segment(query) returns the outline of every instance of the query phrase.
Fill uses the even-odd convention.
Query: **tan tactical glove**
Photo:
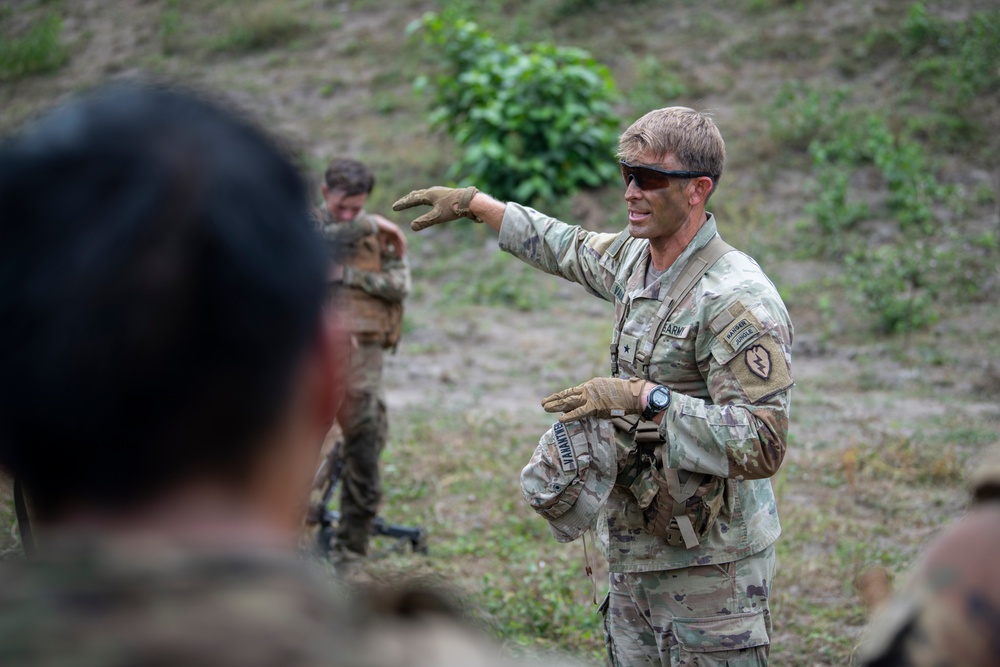
[[[558,418],[560,422],[568,422],[591,416],[602,418],[620,417],[629,414],[641,414],[643,408],[641,397],[644,381],[636,376],[627,380],[623,379],[598,377],[572,388],[555,393],[542,400],[542,407],[548,412],[566,412]]]
[[[458,189],[436,186],[426,189],[413,191],[395,202],[391,208],[395,211],[399,211],[419,205],[429,205],[433,207],[431,211],[412,221],[411,228],[416,232],[430,226],[455,220],[464,217],[479,222],[483,222],[470,213],[469,206],[474,196],[480,191],[472,186]]]

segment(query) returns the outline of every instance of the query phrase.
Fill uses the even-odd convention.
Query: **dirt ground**
[[[853,40],[861,26],[910,3],[841,1],[826,3],[759,3],[780,8],[779,20],[740,25],[743,14],[722,3],[680,3],[668,13],[637,1],[625,14],[602,14],[593,22],[571,17],[547,27],[566,41],[603,53],[622,88],[635,76],[634,57],[653,53],[687,74],[698,107],[715,109],[720,126],[731,129],[731,174],[724,185],[755,206],[773,225],[754,244],[779,248],[758,259],[787,298],[795,330],[791,441],[776,492],[789,541],[783,556],[784,612],[793,617],[811,603],[854,609],[831,630],[856,638],[864,621],[846,573],[877,561],[901,572],[939,530],[965,510],[965,477],[1000,440],[994,435],[1000,422],[996,300],[953,308],[931,329],[902,338],[874,338],[836,302],[831,315],[807,290],[818,275],[834,275],[843,268],[791,259],[785,235],[801,214],[801,176],[780,171],[781,153],[772,154],[770,168],[758,165],[772,147],[748,148],[767,128],[759,112],[783,80],[827,77],[841,81],[834,62],[837,39]],[[312,22],[294,47],[241,54],[204,52],[191,45],[214,34],[224,19],[221,10],[206,10],[206,20],[184,25],[189,34],[176,54],[163,54],[160,45],[166,1],[132,0],[49,3],[14,0],[2,26],[7,35],[51,4],[62,14],[71,56],[67,66],[53,74],[0,83],[0,131],[6,131],[79,88],[107,78],[154,74],[222,93],[303,150],[311,167],[339,153],[367,158],[396,180],[379,185],[374,207],[404,225],[408,218],[388,212],[388,203],[412,188],[433,184],[448,164],[450,145],[425,130],[410,85],[422,62],[408,54],[404,26],[436,3],[408,1],[385,7],[373,2],[300,2]],[[389,412],[401,415],[424,409],[545,423],[540,397],[606,372],[611,309],[574,286],[545,276],[545,308],[524,311],[489,305],[443,305],[440,294],[448,280],[463,280],[461,270],[427,277],[442,254],[455,250],[455,240],[433,229],[412,240],[413,282],[422,286],[407,305],[408,331],[397,355],[389,357],[385,373]],[[777,626],[777,651],[776,664],[812,665],[843,664],[810,648],[808,633],[791,622]],[[582,222],[615,228],[625,208],[612,192],[579,195],[576,209]],[[900,63],[872,63],[871,72],[857,83],[858,95],[874,100]],[[743,50],[770,43],[795,49],[764,58],[743,58]],[[971,166],[955,178],[987,184],[996,180],[991,171]],[[737,220],[719,220],[739,248],[746,237]],[[485,243],[472,262],[489,259],[496,244]],[[822,570],[832,552],[842,567],[835,574]],[[990,3],[964,2],[951,11],[968,12]],[[847,538],[871,540],[863,554]],[[996,227],[1000,220],[985,217],[982,225]]]

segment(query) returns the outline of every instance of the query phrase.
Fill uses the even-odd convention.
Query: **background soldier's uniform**
[[[979,472],[973,486],[973,505],[970,513],[935,540],[907,585],[877,614],[858,649],[856,664],[868,667],[934,667],[946,665],[969,667],[1000,667],[1000,515],[1000,465],[995,463]]]
[[[598,530],[611,566],[611,591],[603,609],[611,664],[713,665],[766,663],[770,629],[768,599],[775,564],[772,545],[781,531],[769,477],[775,473],[783,457],[788,425],[792,325],[776,289],[753,259],[739,252],[729,252],[715,263],[674,310],[649,356],[648,379],[674,390],[660,427],[662,467],[716,476],[721,505],[717,516],[695,546],[673,545],[647,531],[644,514],[632,491],[619,482],[612,490]],[[500,247],[541,270],[578,282],[593,295],[615,303],[618,377],[641,376],[636,356],[671,284],[680,278],[689,258],[718,234],[712,215],[683,253],[662,276],[645,286],[649,255],[648,241],[621,234],[594,233],[564,223],[517,204],[508,203],[500,234]],[[623,455],[632,446],[629,438],[619,431],[619,481]]]
[[[357,345],[352,351],[345,401],[337,419],[344,436],[340,502],[340,520],[337,532],[335,556],[348,558],[366,554],[371,522],[375,518],[382,495],[379,468],[379,457],[387,437],[387,419],[385,402],[381,386],[384,352],[397,344],[402,314],[402,302],[411,287],[407,259],[397,257],[393,251],[382,253],[376,226],[363,211],[352,221],[339,223],[332,220],[327,211],[321,208],[317,213],[322,231],[337,262],[344,267],[343,280],[330,283],[330,297],[336,312],[346,314],[345,323]]]

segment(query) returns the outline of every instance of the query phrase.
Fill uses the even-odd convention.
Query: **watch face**
[[[642,415],[644,419],[652,419],[658,414],[662,412],[669,406],[670,400],[670,390],[663,386],[656,386],[650,392],[647,397],[647,406]]]
[[[657,386],[649,393],[647,403],[659,412],[669,406],[670,398],[670,394],[669,390],[662,386]]]

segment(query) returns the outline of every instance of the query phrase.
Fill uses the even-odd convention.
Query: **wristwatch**
[[[658,385],[650,391],[647,397],[647,404],[641,415],[644,420],[652,420],[657,415],[666,410],[670,403],[671,395],[670,389],[662,385]]]

